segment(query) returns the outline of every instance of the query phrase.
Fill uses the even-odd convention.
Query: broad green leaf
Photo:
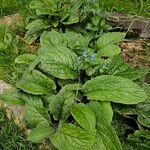
[[[120,56],[116,56],[118,57],[114,57],[111,61],[110,63],[106,64],[106,67],[104,68],[104,72],[107,74],[111,75],[120,76],[124,78],[127,78],[131,80],[135,80],[139,78],[144,77],[147,73],[148,75],[149,70],[145,68],[135,68],[130,65],[123,60]]]
[[[45,108],[43,106],[43,105],[41,97],[32,95],[25,94],[24,96],[23,94],[24,101],[25,99],[26,104],[28,104],[33,107],[37,109]]]
[[[92,100],[106,101],[110,101],[118,103],[129,104],[137,104],[137,103],[145,101],[147,98],[147,96],[144,90],[136,84],[128,79],[116,76],[108,75],[101,75],[103,76],[99,76],[88,81],[84,84],[83,89],[84,92],[87,97]]]
[[[105,119],[106,117],[106,122],[107,120],[110,124],[112,122],[113,114],[113,112],[110,102],[99,102],[100,106],[99,114],[100,113]]]
[[[45,46],[45,45],[49,46],[53,45],[51,46],[57,46],[61,44],[62,44],[62,37],[61,36],[57,31],[53,30],[54,31],[48,32],[45,31],[42,35],[40,39],[40,42],[41,46]]]
[[[51,75],[58,78],[63,79],[75,79],[77,78],[77,74],[76,69],[77,71],[77,66],[76,64],[77,58],[76,54],[69,49],[65,47],[61,46],[54,47],[50,47],[45,45],[45,46],[42,47],[39,52],[39,59],[41,63],[41,69],[45,71]]]
[[[49,27],[47,23],[43,20],[41,19],[37,19],[39,20],[36,20],[27,25],[26,28],[28,30],[32,30],[30,32],[34,33],[34,31],[39,31],[37,30],[45,29]],[[34,29],[34,30],[33,31],[33,29]]]
[[[23,97],[25,98],[24,99],[26,100],[25,109],[25,120],[30,124],[35,126],[36,125],[37,125],[42,122],[46,122],[49,117],[48,111],[43,107],[43,104],[41,98],[37,96],[33,96],[27,95]]]
[[[54,131],[55,130],[51,127],[50,126],[48,123],[49,122],[44,122],[40,123],[33,129],[32,130],[29,134],[27,140],[37,143],[38,143],[42,142],[45,138],[49,138],[52,134]]]
[[[25,42],[28,44],[30,44],[34,43],[35,40],[42,35],[43,31],[44,30],[36,31],[32,30],[34,31],[30,30],[28,30],[25,35]]]
[[[68,90],[74,91],[81,90],[82,89],[82,85],[80,84],[67,84],[66,86],[65,84],[65,88]]]
[[[25,107],[25,119],[28,123],[32,125],[36,125],[40,123],[40,122],[44,122],[47,121],[45,117],[43,117],[42,113],[41,115],[39,108],[37,111],[37,109],[33,107],[28,104],[26,104]]]
[[[24,104],[24,100],[20,92],[16,89],[12,87],[12,88],[5,90],[4,91],[1,95],[0,93],[0,100],[7,104],[14,105],[20,105]]]
[[[95,139],[91,134],[84,130],[71,124],[61,124],[61,125],[56,133],[53,134],[51,139],[52,143],[53,145],[54,143],[54,146],[60,150],[90,150],[92,147],[94,143]]]
[[[109,150],[122,150],[121,144],[114,129],[111,124],[107,121],[107,118],[105,114],[103,115],[101,111],[100,113],[101,105],[97,102],[90,102],[90,106],[95,113],[97,121],[97,125],[96,127],[97,131],[97,135],[96,136],[97,142],[102,140],[102,142],[104,146],[102,147],[106,147],[102,149],[106,150],[104,149]],[[98,143],[94,143],[97,144],[98,146]]]
[[[35,108],[38,112],[40,114],[50,122],[49,118],[49,114],[47,109],[43,106],[44,104],[43,105],[43,100],[40,98],[42,97],[30,95],[25,95],[24,98],[26,102],[26,104],[27,104]]]
[[[64,20],[63,19],[62,24],[67,25],[75,24],[75,23],[79,22],[79,14],[78,16],[77,12],[70,11],[70,13],[68,17],[66,17],[68,18]]]
[[[108,32],[110,33],[103,34],[97,41],[96,45],[98,49],[100,49],[105,46],[110,44],[114,44],[120,42],[124,39],[125,35],[125,33],[117,32]]]
[[[36,11],[37,16],[50,15],[55,16],[53,15],[57,15],[56,10],[58,13],[58,9],[59,9],[56,0],[54,3],[52,0],[50,1],[45,0],[43,1],[39,0],[41,1],[37,0],[33,0],[32,2],[31,0],[30,7],[31,9],[35,9]]]
[[[88,40],[83,36],[80,34],[76,32],[71,31],[67,31],[63,34],[62,34],[64,42],[64,43],[76,53],[82,54],[86,49],[88,46],[89,40]]]
[[[54,81],[46,76],[47,75],[42,74],[41,72],[37,70],[34,70],[30,73],[26,72],[23,76],[19,83],[17,83],[17,87],[28,93],[34,94],[37,95],[48,94],[52,94],[56,87]]]
[[[74,105],[71,109],[71,111],[70,109],[72,115],[80,126],[86,130],[92,132],[95,130],[96,122],[96,118],[94,113],[92,109],[84,104],[80,103],[81,104]]]
[[[34,68],[40,64],[40,61],[37,56],[34,61],[30,64],[28,71],[31,72],[35,69]]]
[[[131,80],[135,80],[145,76],[147,73],[148,75],[148,69],[144,68],[138,68],[128,67],[127,69],[121,72],[117,72],[117,73],[113,75],[118,76],[120,76],[124,78],[127,78]]]
[[[76,10],[75,11],[79,9],[80,9],[80,7],[86,2],[83,0],[71,0],[70,7],[72,8],[69,10],[68,11]]]
[[[97,131],[96,133],[96,137],[95,135],[96,140],[92,148],[90,149],[93,150],[107,150],[107,149],[103,143],[102,139],[99,133]]]
[[[97,16],[93,16],[92,18],[92,22],[95,26],[99,26],[98,25],[100,21],[100,18],[97,14]]]
[[[46,29],[49,28],[49,24],[43,20],[42,19],[38,19],[34,21],[27,25],[26,28],[28,30],[25,35],[25,41],[29,44],[31,44],[44,32],[42,31]]]
[[[111,44],[107,45],[101,48],[98,52],[99,53],[101,57],[110,57],[111,58],[115,56],[120,54],[121,50],[119,47],[119,46]]]
[[[62,17],[61,22],[65,25],[69,25],[74,24],[79,22],[80,16],[79,11],[80,13],[80,7],[82,7],[82,6],[84,2],[85,1],[80,0],[76,0],[72,1],[72,0],[70,2],[69,9],[67,10],[68,11],[61,14],[61,19]]]
[[[19,56],[15,58],[15,63],[20,64],[27,64],[27,65],[34,61],[36,57],[36,55],[32,54],[21,54],[23,55],[19,55]]]
[[[99,123],[99,125],[97,125],[97,135],[98,133],[97,138],[98,142],[100,140],[102,140],[103,144],[105,147],[105,149],[114,150],[122,150],[121,144],[118,137],[117,136],[117,135],[113,127],[109,124],[103,120],[102,119],[103,123]]]
[[[60,118],[65,120],[69,115],[70,114],[69,111],[71,107],[75,104],[75,93],[72,91],[67,89],[67,86],[63,88],[62,89],[56,96],[53,96],[50,104],[50,113],[53,115],[54,119],[59,120]]]
[[[142,86],[143,90],[144,89],[147,94],[149,99],[150,99],[150,84],[146,83],[145,82]]]
[[[146,127],[150,128],[150,100],[147,101],[143,103],[140,103],[137,105],[135,110],[137,111],[138,117],[137,119],[140,124]]]
[[[149,114],[145,115],[142,114],[138,116],[138,122],[142,125],[146,127],[150,128],[150,115],[150,111],[148,112]]]

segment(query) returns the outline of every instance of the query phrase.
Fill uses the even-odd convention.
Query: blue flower
[[[84,51],[83,55],[85,58],[89,55],[87,55],[87,51]]]
[[[95,57],[94,58],[94,54],[93,53],[90,57],[90,60],[93,61]]]

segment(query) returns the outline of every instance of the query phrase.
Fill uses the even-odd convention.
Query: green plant
[[[30,19],[33,21],[31,23],[27,25],[26,29],[28,30],[25,36],[27,43],[33,43],[43,32],[43,31],[47,30],[49,31],[53,29],[57,29],[62,30],[63,33],[66,29],[69,29],[77,31],[78,33],[82,33],[86,34],[90,39],[90,34],[92,35],[96,35],[100,34],[104,30],[108,30],[106,29],[111,28],[106,24],[105,23],[104,16],[107,15],[103,12],[101,12],[99,0],[68,0],[61,0],[63,1],[57,0],[48,1],[46,0],[32,0],[30,4],[30,8],[35,11],[36,15]],[[90,31],[89,35],[88,31]]]
[[[28,136],[28,140],[35,142],[39,142],[44,139],[49,139],[54,146],[59,149],[96,149],[94,148],[103,149],[121,149],[121,145],[116,133],[111,124],[113,113],[110,102],[126,104],[136,104],[145,101],[147,98],[146,94],[143,89],[133,82],[132,81],[148,73],[147,70],[142,70],[137,76],[137,69],[129,67],[127,64],[122,62],[120,58],[115,56],[121,52],[115,43],[121,41],[124,37],[125,33],[107,33],[101,36],[96,42],[93,49],[88,47],[88,41],[78,38],[76,42],[72,42],[77,33],[68,32],[64,33],[59,33],[55,31],[44,32],[41,37],[41,47],[38,52],[38,55],[31,64],[17,85],[18,88],[24,91],[22,97],[19,90],[17,94],[13,89],[11,93],[7,91],[1,97],[1,99],[9,103],[16,102],[21,104],[25,103],[25,110],[26,112],[25,117],[29,124],[33,125],[35,127]],[[27,56],[16,58],[18,62],[26,63],[22,59],[27,61],[29,54]],[[86,49],[76,49],[76,43],[80,43],[85,45]],[[120,59],[120,62],[116,60],[116,67],[112,69],[111,64],[114,59]],[[67,38],[69,34],[74,34],[71,38]],[[111,47],[111,49],[105,49],[105,47]],[[109,50],[108,56],[105,51]],[[13,94],[13,101],[10,100]],[[126,74],[125,78],[122,77]]]
[[[27,54],[21,55],[15,59],[16,63],[24,64],[28,66],[21,79],[12,90],[5,91],[0,97],[5,103],[10,103],[24,105],[25,107],[25,120],[33,127],[28,136],[28,140],[35,142],[42,142],[43,140],[47,140],[51,149],[68,150],[96,150],[94,149],[103,150],[107,149],[114,150],[121,150],[122,148],[121,143],[114,128],[111,124],[113,116],[113,110],[111,105],[117,104],[131,105],[146,101],[147,97],[145,90],[140,87],[135,81],[144,76],[148,73],[148,69],[134,68],[129,65],[122,60],[119,55],[121,51],[117,43],[122,41],[125,37],[125,33],[116,32],[101,34],[101,27],[97,23],[95,31],[86,27],[88,21],[92,19],[87,17],[91,11],[91,4],[97,7],[92,11],[96,11],[100,1],[86,1],[82,0],[77,3],[73,1],[41,1],[37,0],[30,3],[36,8],[36,12],[42,18],[37,20],[28,25],[29,29],[26,35],[31,41],[40,36],[40,48],[36,55]],[[43,21],[52,21],[52,18],[57,18],[55,25],[51,22],[48,25],[49,31],[44,31],[48,27],[44,26]],[[86,15],[81,13],[79,8],[86,8],[87,12]],[[63,20],[61,15],[65,15],[64,10],[69,14]],[[98,14],[92,13],[92,18],[99,18]],[[74,14],[76,7],[79,13],[78,15]],[[83,18],[88,18],[84,23]],[[83,30],[77,33],[77,29]],[[76,26],[71,30],[72,25]],[[62,13],[59,11],[63,8]]]

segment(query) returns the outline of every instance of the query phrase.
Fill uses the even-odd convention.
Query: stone
[[[10,105],[3,103],[0,99],[0,108],[6,108],[7,115],[8,119],[12,119],[10,118],[13,117],[15,122],[21,129],[25,129],[24,122],[23,123],[24,113],[24,108],[23,106],[15,105]],[[2,94],[5,90],[9,90],[12,86],[11,85],[7,83],[2,80],[0,80],[0,94]]]

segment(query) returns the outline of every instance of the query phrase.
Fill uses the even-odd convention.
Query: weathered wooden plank
[[[128,32],[133,31],[137,31],[139,35],[139,38],[143,38],[147,39],[150,38],[150,18],[145,18],[138,16],[125,15],[117,13],[113,13],[108,16],[107,21],[111,26],[117,28],[115,27],[119,27],[127,30]]]

